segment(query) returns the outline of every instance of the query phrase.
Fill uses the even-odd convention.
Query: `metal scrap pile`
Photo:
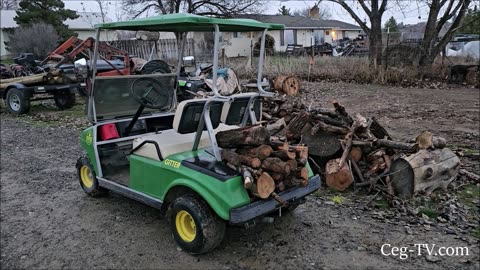
[[[395,141],[374,117],[365,117],[357,113],[353,115],[349,114],[343,106],[336,101],[332,102],[334,108],[307,108],[299,98],[289,96],[264,100],[262,119],[267,121],[266,127],[273,139],[287,142],[291,145],[304,144],[308,146],[310,164],[313,170],[324,175],[326,185],[334,189],[342,191],[354,183],[355,187],[373,187],[382,188],[390,194],[403,198],[411,198],[416,192],[423,191],[429,193],[439,187],[446,188],[456,177],[460,169],[460,160],[452,151],[447,148],[445,139],[433,136],[430,132],[425,131],[414,140],[407,142]]]

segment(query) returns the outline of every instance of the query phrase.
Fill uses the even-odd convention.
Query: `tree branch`
[[[365,32],[368,35],[370,35],[370,29],[346,3],[344,0],[328,0],[330,1],[338,4],[342,6],[351,16],[360,26]]]
[[[379,12],[381,14],[383,14],[385,12],[388,0],[383,0],[380,7]]]
[[[365,3],[364,0],[358,0],[358,1],[367,15],[368,16],[370,17],[372,14],[372,12]]]
[[[435,51],[438,52],[449,42],[454,35],[457,30],[461,27],[461,24],[465,16],[467,10],[470,3],[470,0],[462,0],[463,4],[459,12],[458,13],[456,18],[446,33],[439,42],[438,42],[434,48]]]

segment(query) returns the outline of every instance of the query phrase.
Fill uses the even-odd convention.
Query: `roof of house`
[[[101,13],[97,12],[76,12],[80,16],[73,20],[66,20],[65,23],[69,28],[79,30],[88,30],[93,29],[95,24],[102,23]],[[13,28],[17,27],[17,23],[13,20],[16,15],[16,10],[0,10],[0,28]],[[105,22],[111,22],[111,19],[105,18]]]
[[[361,30],[361,27],[356,25],[336,20],[322,20],[314,19],[307,17],[300,16],[280,15],[269,15],[254,14],[250,15],[242,15],[238,17],[254,19],[263,22],[267,23],[271,23],[284,24],[286,29],[316,29],[332,29],[330,28],[349,30]]]

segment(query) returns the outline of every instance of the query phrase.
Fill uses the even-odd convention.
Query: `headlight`
[[[191,83],[186,83],[186,87],[190,88],[192,85]]]

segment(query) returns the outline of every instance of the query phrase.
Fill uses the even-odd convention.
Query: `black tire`
[[[75,93],[68,90],[69,91],[59,91],[54,93],[54,100],[57,107],[61,110],[68,109],[72,108],[75,104],[76,102],[76,98]]]
[[[25,96],[24,92],[22,90],[14,88],[10,88],[12,89],[9,89],[6,95],[5,103],[8,110],[11,113],[19,115],[28,113],[30,109],[30,98]]]
[[[171,73],[171,70],[169,66],[165,61],[159,60],[152,60],[148,62],[142,67],[141,72],[143,74],[166,74]]]
[[[169,217],[171,229],[172,229],[174,239],[178,246],[183,250],[192,254],[199,254],[209,252],[218,246],[224,238],[226,225],[224,220],[221,219],[208,205],[203,199],[191,194],[179,197],[173,202]],[[190,234],[182,233],[182,224],[186,222],[185,220],[189,220],[191,225],[193,221],[195,225],[191,229]],[[188,213],[187,217],[183,219],[184,212]],[[186,236],[192,236],[193,233],[193,238],[188,239]]]
[[[99,186],[99,184],[92,166],[88,157],[82,157],[78,159],[76,166],[80,184],[85,193],[93,197],[100,197],[106,194],[109,191]]]

